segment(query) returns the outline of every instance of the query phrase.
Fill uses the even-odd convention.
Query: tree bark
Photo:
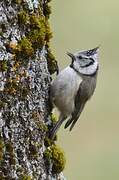
[[[53,124],[53,118],[51,113],[49,99],[49,88],[51,80],[51,74],[57,71],[57,64],[54,57],[51,52],[49,45],[49,41],[52,36],[49,25],[48,19],[51,12],[49,4],[49,0],[1,0],[0,3],[0,180],[4,180],[19,179],[28,180],[32,179],[37,180],[47,180],[64,179],[62,172],[65,162],[64,156],[62,152],[53,141],[49,140],[47,135],[49,130]]]

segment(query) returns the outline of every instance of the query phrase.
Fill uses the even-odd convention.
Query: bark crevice
[[[57,64],[54,57],[51,52],[49,45],[50,38],[52,37],[48,20],[50,12],[49,1],[27,0],[9,0],[3,1],[0,1],[0,179],[26,179],[24,180],[37,179],[42,180],[49,179],[63,179],[62,173],[53,173],[51,169],[47,170],[44,153],[48,147],[46,147],[44,142],[48,129],[47,124],[51,124],[51,115],[49,111],[49,88],[51,80],[51,74],[57,70]]]

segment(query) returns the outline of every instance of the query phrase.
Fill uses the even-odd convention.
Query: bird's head
[[[96,48],[88,50],[78,52],[74,54],[67,52],[68,56],[70,56],[72,60],[72,62],[71,66],[78,72],[82,74],[88,75],[92,75],[93,74],[97,71],[98,67],[98,57],[99,47],[96,47]]]

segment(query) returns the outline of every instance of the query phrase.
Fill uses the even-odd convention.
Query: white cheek
[[[98,62],[96,60],[95,63],[92,65],[87,67],[81,68],[78,62],[76,61],[74,61],[74,65],[73,63],[75,69],[82,74],[90,75],[96,72],[98,66]]]
[[[99,57],[98,53],[97,53],[93,55],[93,59],[97,61],[98,61]]]
[[[79,68],[79,72],[83,74],[90,75],[96,72],[98,66],[98,62],[96,61],[93,65],[83,68]]]

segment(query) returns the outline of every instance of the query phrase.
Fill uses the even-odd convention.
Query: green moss
[[[57,121],[57,118],[52,112],[51,115],[51,120],[54,125]]]
[[[43,122],[39,122],[38,125],[39,130],[43,132],[47,132],[48,130],[48,128]]]
[[[55,142],[46,136],[44,140],[44,145],[47,147],[51,146],[51,145]]]
[[[58,67],[56,59],[55,61],[55,56],[53,55],[51,51],[48,50],[47,58],[48,64],[48,69],[51,75],[52,74],[56,72],[58,72]]]
[[[22,0],[12,0],[12,3],[21,4],[22,2]]]
[[[22,175],[21,180],[32,180],[31,176],[27,175]]]
[[[30,41],[31,42],[34,49],[36,50],[38,48],[42,48],[45,43],[45,29],[40,30],[38,29],[34,29],[29,32],[28,37]]]
[[[11,95],[15,95],[17,90],[17,83],[16,85],[14,81],[13,83],[11,79],[8,79],[5,85],[4,91],[6,92],[4,93],[7,93]]]
[[[32,113],[32,117],[36,124],[38,128],[41,132],[47,132],[48,130],[48,128],[46,124],[44,123],[42,123],[44,122],[39,119],[40,116],[38,112],[37,111],[33,111]]]
[[[36,148],[35,144],[30,144],[29,146],[30,156],[35,157],[39,156],[38,155],[37,146]]]
[[[27,36],[32,44],[32,45],[34,49],[40,48],[47,42],[45,41],[49,42],[50,38],[52,37],[52,33],[51,33],[49,24],[43,16],[39,16],[39,17],[35,15],[31,15],[30,18],[30,26],[31,30],[27,35]]]
[[[35,145],[38,149],[42,147],[42,143],[35,142]]]
[[[51,130],[55,124],[56,124],[57,120],[56,116],[52,113],[50,113],[50,118],[51,122],[47,127],[48,130],[47,131],[46,138],[45,136],[44,142],[46,147],[50,146],[55,142],[53,141],[57,141],[57,133],[55,136],[52,141],[50,138],[49,140]]]
[[[20,96],[23,100],[27,98],[27,96],[30,92],[30,91],[29,87],[22,87],[21,85],[21,89],[19,86],[19,90],[18,88],[20,95]]]
[[[12,142],[7,142],[5,145],[7,153],[8,151],[9,157],[9,161],[11,165],[15,165],[15,158],[14,151],[13,147]]]
[[[27,35],[27,36],[32,44],[33,48],[35,49],[40,48],[44,45],[46,41],[50,41],[48,40],[52,37],[52,33],[50,32],[50,28],[48,24],[44,18],[45,17],[39,16],[41,17],[38,17],[34,15],[33,14],[30,18],[30,24],[31,30]]]
[[[27,173],[26,168],[25,170],[23,166],[18,166],[18,169],[17,167],[16,172],[19,176],[18,180],[33,180],[33,179],[29,174],[28,176],[28,171]]]
[[[51,162],[53,164],[52,169],[52,173],[55,174],[61,173],[64,169],[66,161],[65,156],[64,158],[64,154],[63,152],[57,145],[53,144],[53,145],[47,148],[44,153],[44,157],[46,160],[46,162]]]
[[[21,66],[25,66],[29,63],[29,58],[34,58],[36,53],[37,49],[43,49],[41,48],[45,45],[48,52],[47,54],[48,68],[51,74],[53,74],[56,70],[57,72],[57,63],[54,56],[49,48],[49,46],[47,45],[50,40],[52,36],[52,34],[48,20],[49,16],[51,12],[51,9],[49,5],[50,0],[46,1],[46,3],[45,1],[43,15],[40,6],[37,12],[31,13],[22,5],[22,9],[18,14],[18,22],[20,26],[24,26],[24,28],[25,36],[16,44],[11,43],[9,48],[13,54],[14,55],[14,59],[15,61],[19,61]],[[28,87],[26,87],[20,88],[23,86],[18,81],[12,80],[10,83],[9,79],[5,86],[5,91],[11,95],[15,95],[17,94],[24,100],[27,96],[30,91]],[[40,130],[47,131],[47,127],[40,123],[39,122],[38,126]],[[6,61],[1,67],[2,71],[6,71],[7,70]],[[18,4],[22,2],[22,0],[12,0],[12,2]],[[14,72],[18,72],[15,66],[14,67]],[[21,78],[21,77],[22,76],[18,77]]]
[[[4,145],[2,137],[0,137],[0,162],[3,158],[3,151]]]
[[[45,16],[45,17],[43,16],[41,12],[41,8],[39,6],[39,9],[37,13],[34,13],[30,14],[23,6],[22,10],[18,14],[18,22],[20,26],[24,26],[25,29],[26,27],[25,33],[25,37],[22,38],[18,43],[18,44],[14,50],[14,52],[16,55],[17,59],[22,60],[22,62],[26,61],[26,63],[28,63],[28,59],[35,56],[35,53],[37,49],[40,49],[49,42],[52,37],[52,33],[50,29],[50,26],[48,20],[49,15],[51,12],[50,8],[48,4],[51,1],[47,1],[44,6],[44,10],[43,12]],[[56,72],[55,71],[56,62],[54,57],[50,50],[48,50],[48,57],[49,71],[52,73]],[[46,47],[47,49],[47,46]]]
[[[23,37],[18,43],[18,45],[16,49],[15,48],[15,53],[19,56],[17,57],[21,57],[28,58],[32,56],[34,52],[32,45],[33,44],[29,41],[30,40],[25,37]]]
[[[3,33],[6,32],[6,27],[7,29],[6,24],[7,23],[2,22],[4,23],[0,23],[0,28]]]
[[[45,159],[50,162],[52,159],[52,151],[49,147],[44,151],[44,155],[43,153]]]
[[[28,86],[24,86],[24,85],[16,81],[19,79],[15,78],[10,78],[8,79],[7,79],[4,90],[5,92],[6,93],[12,95],[18,95],[20,99],[20,100],[24,100],[28,97],[27,96],[30,92],[30,90]],[[4,104],[6,103],[2,104],[4,103],[1,103],[2,108]]]
[[[44,19],[41,15],[41,17],[39,17],[34,14],[33,13],[30,17],[30,22],[31,28],[37,29],[38,27],[38,29],[42,28],[42,25],[44,25]]]
[[[51,12],[51,6],[49,6],[48,2],[47,2],[44,7],[44,14],[47,19],[49,19]]]
[[[0,36],[3,36],[4,32],[3,34],[3,31],[0,31]]]
[[[46,32],[45,37],[45,41],[48,43],[52,37],[52,34],[49,23],[48,22],[47,20],[46,27]]]
[[[0,102],[0,111],[5,105],[5,104],[1,99]]]
[[[27,56],[27,57],[32,55],[33,53],[34,52],[35,52],[37,48],[42,48],[46,41],[50,41],[49,40],[52,36],[52,34],[50,30],[49,24],[48,23],[43,16],[36,16],[35,14],[29,15],[25,12],[24,11],[18,14],[18,19],[21,25],[22,23],[24,24],[29,21],[29,25],[30,31],[26,33],[26,38],[23,38],[20,42],[19,40],[18,48],[17,50],[22,52],[22,49],[26,51],[24,52]]]
[[[29,16],[27,12],[23,10],[22,11],[18,13],[18,22],[20,26],[26,25],[29,21]]]
[[[47,59],[48,65],[48,69],[51,75],[52,74],[56,72],[58,73],[58,69],[57,60],[56,62],[55,57],[51,51],[48,45],[47,48]]]
[[[7,98],[5,97],[1,97],[0,102],[0,110],[5,107],[5,105],[9,104],[8,103]]]
[[[52,155],[53,165],[52,169],[53,173],[59,173],[64,170],[65,165],[66,161],[66,159],[65,159],[63,151],[57,146],[55,145],[53,145],[51,149],[52,149]]]
[[[6,60],[2,60],[1,62],[0,60],[0,71],[2,72],[7,71],[8,67],[7,62]]]

